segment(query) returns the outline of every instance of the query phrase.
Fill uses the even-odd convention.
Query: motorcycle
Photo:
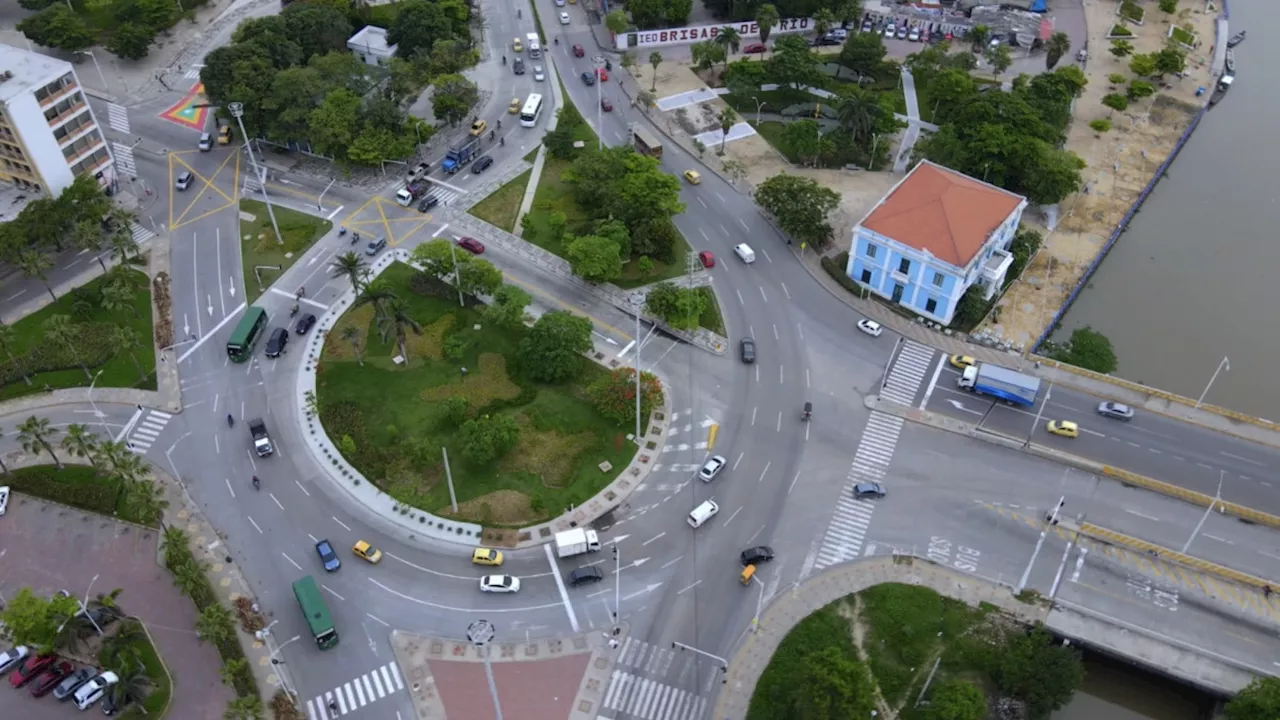
[[[232,414],[228,414],[227,419],[228,425],[229,427],[233,427],[234,421]]]
[[[356,245],[359,241],[360,240],[360,236],[358,232],[357,233],[353,233],[353,236],[351,242],[352,245]]]
[[[260,489],[260,481],[257,475],[253,476],[251,481],[255,489],[256,490]]]
[[[340,227],[339,236],[342,237],[346,235],[347,233],[347,228],[345,227]]]
[[[805,402],[802,413],[802,421],[809,421],[811,417],[812,406],[812,402]]]
[[[296,303],[292,305],[289,313],[290,317],[296,316],[300,310],[300,305]]]

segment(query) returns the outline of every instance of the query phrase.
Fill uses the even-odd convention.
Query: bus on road
[[[244,362],[250,358],[257,340],[262,334],[267,322],[267,315],[265,310],[256,306],[249,306],[245,314],[237,324],[227,344],[227,354],[233,362]]]
[[[293,590],[307,622],[309,628],[319,648],[323,650],[335,647],[340,642],[335,626],[317,584],[311,576],[306,576],[293,583]]]
[[[524,127],[531,128],[536,126],[543,108],[543,99],[540,94],[534,93],[529,96],[520,113],[521,125]]]

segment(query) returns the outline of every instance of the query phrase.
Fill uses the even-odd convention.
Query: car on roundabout
[[[502,593],[514,593],[519,591],[520,587],[520,582],[518,578],[508,575],[489,575],[481,578],[480,583],[480,588],[483,592]]]
[[[1097,413],[1104,416],[1125,421],[1131,420],[1135,414],[1133,408],[1121,403],[1107,401],[1099,404],[1097,408]]]
[[[858,329],[867,334],[873,337],[879,337],[883,331],[883,326],[876,322],[868,319],[863,319],[857,322]]]
[[[1051,434],[1068,438],[1076,438],[1079,434],[1079,428],[1078,424],[1072,421],[1062,420],[1051,420],[1046,425],[1046,430]]]
[[[494,549],[484,548],[477,548],[473,550],[472,563],[476,565],[489,566],[502,566],[504,559],[503,552]]]
[[[753,565],[770,561],[774,558],[774,552],[772,548],[768,546],[757,546],[742,551],[740,558],[743,566]]]
[[[592,566],[583,566],[571,571],[568,577],[568,585],[577,587],[576,586],[598,582],[604,580],[604,574],[599,568]]]
[[[324,569],[328,572],[335,572],[340,568],[341,564],[340,560],[336,554],[331,543],[327,539],[323,539],[316,542],[315,547],[316,551],[322,562]]]
[[[470,135],[473,137],[480,137],[489,128],[486,120],[478,119],[471,124]]]
[[[887,491],[882,484],[873,482],[856,484],[852,491],[855,498],[860,500],[885,498]]]
[[[950,356],[949,363],[954,367],[962,370],[966,368],[977,364],[975,357],[957,354]]]
[[[743,338],[740,342],[740,353],[741,361],[745,364],[754,364],[756,360],[756,346],[754,340],[750,338]]]
[[[701,177],[698,171],[690,169],[685,171],[682,174],[687,182],[692,185],[699,185],[701,182]]]
[[[723,469],[727,463],[726,457],[717,455],[708,459],[701,467],[698,472],[699,478],[705,482],[708,482],[715,478]]]
[[[360,540],[353,546],[352,551],[355,555],[373,564],[377,564],[382,559],[382,552],[366,541]]]

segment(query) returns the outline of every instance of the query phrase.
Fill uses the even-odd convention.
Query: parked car
[[[54,665],[60,659],[55,655],[49,654],[34,656],[29,656],[15,669],[9,675],[9,682],[13,688],[20,688],[35,679],[35,677]]]
[[[460,237],[457,242],[458,246],[476,255],[483,254],[485,251],[485,246],[479,241],[470,237]]]
[[[744,46],[742,50],[743,54],[764,54],[767,50],[767,46],[763,43],[751,43]]]
[[[768,546],[758,546],[742,551],[741,556],[742,566],[751,565],[769,561],[774,558],[774,552],[772,548]]]
[[[878,337],[882,334],[883,328],[879,323],[868,319],[864,319],[857,322],[858,329],[865,333],[874,337]]]
[[[1112,402],[1103,402],[1098,405],[1097,410],[1098,414],[1117,419],[1127,421],[1132,419],[1135,413],[1132,407],[1120,403]]]
[[[269,338],[265,350],[266,357],[271,358],[277,358],[286,350],[289,338],[289,331],[285,328],[275,328]]]
[[[108,671],[100,674],[88,681],[76,690],[73,697],[77,708],[83,711],[101,699],[109,688],[118,682],[119,678],[115,673]]]
[[[479,158],[473,163],[472,174],[479,174],[491,167],[494,161],[492,157],[487,155]]]
[[[863,22],[861,26],[861,32],[865,33],[873,31],[873,26],[872,22],[868,19]]]
[[[583,72],[581,75],[581,79],[585,86],[591,86],[595,85],[595,78],[591,72]]]
[[[892,23],[885,26],[883,33],[884,38],[891,39],[895,37],[896,33],[896,26]]]
[[[909,33],[908,29],[906,25],[902,25],[897,28],[897,32],[896,36],[898,40],[903,40],[907,39]]]
[[[753,339],[749,338],[743,338],[740,342],[740,354],[742,362],[746,364],[753,364],[756,360],[756,347]]]
[[[519,591],[520,587],[520,582],[518,578],[508,575],[491,575],[482,577],[480,581],[480,588],[483,592],[506,593],[515,593]]]
[[[854,486],[853,494],[856,499],[876,499],[885,497],[887,492],[883,484],[872,482],[860,483]]]
[[[326,539],[322,539],[315,543],[315,549],[322,562],[324,569],[328,572],[333,572],[338,570],[341,565],[340,561],[330,542]]]
[[[601,581],[604,577],[603,573],[599,568],[592,566],[583,566],[572,571],[569,575],[568,581],[571,586],[577,586]]]
[[[699,470],[698,475],[701,480],[708,482],[715,478],[723,469],[727,463],[726,457],[716,455],[706,461]]]
[[[316,324],[316,316],[311,313],[304,313],[299,319],[295,327],[296,334],[300,335],[304,335]]]
[[[53,697],[59,701],[65,701],[73,696],[75,691],[91,679],[95,674],[95,670],[90,667],[82,667],[63,678],[53,690]]]
[[[3,516],[6,512],[10,494],[10,489],[8,486],[0,487],[0,516]]]
[[[49,693],[73,671],[73,666],[69,661],[63,660],[50,666],[36,677],[30,684],[30,693],[35,697],[41,697]]]
[[[912,42],[920,42],[920,30],[917,28],[912,28],[909,32],[908,36],[908,40]]]

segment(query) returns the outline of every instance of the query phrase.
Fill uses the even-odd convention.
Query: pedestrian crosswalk
[[[142,226],[136,222],[130,224],[131,235],[136,245],[141,245],[156,235],[154,232]]]
[[[932,365],[936,350],[932,348],[909,340],[905,340],[897,357],[885,380],[880,395],[886,399],[905,405],[913,405],[915,396]]]
[[[184,74],[184,78],[190,80],[199,79],[201,71],[205,65],[199,64],[193,66]]]
[[[398,668],[393,661],[351,680],[307,701],[306,705],[308,720],[330,720],[356,711],[404,689],[404,685]]]
[[[837,502],[834,514],[817,554],[813,567],[820,570],[831,565],[855,559],[860,553],[875,507],[872,502],[856,499],[853,495],[854,485],[867,482],[882,482],[886,476],[904,421],[904,419],[872,411],[862,435],[850,470]]]
[[[112,143],[112,149],[116,164],[121,172],[130,177],[137,177],[136,163],[133,152],[133,148],[129,145],[114,141]]]
[[[152,446],[169,421],[172,419],[172,415],[152,409],[148,409],[128,435],[127,442],[128,449],[138,454],[145,454]]]
[[[127,108],[115,103],[107,103],[108,123],[110,127],[119,132],[126,134],[130,134],[130,126],[128,116]]]
[[[604,708],[646,720],[700,720],[707,708],[707,699],[687,691],[624,671],[614,670],[603,703]]]

